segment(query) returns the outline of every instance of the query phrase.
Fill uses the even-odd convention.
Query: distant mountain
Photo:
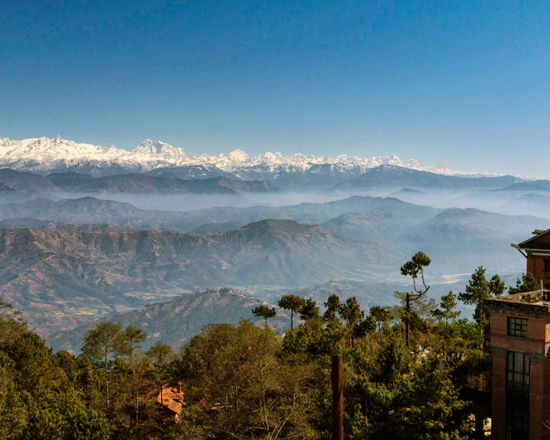
[[[410,194],[415,195],[426,194],[426,192],[409,188],[402,188],[402,189],[395,193],[396,194],[398,195],[403,194],[408,195]]]
[[[236,177],[232,172],[224,171],[218,168],[214,165],[208,165],[194,164],[192,165],[164,166],[143,172],[143,174],[159,177],[184,179],[212,178],[217,177],[225,177],[235,179]]]
[[[178,212],[141,210],[127,203],[92,198],[72,199],[56,202],[44,198],[17,204],[4,204],[0,210],[0,220],[10,227],[64,227],[64,223],[83,226],[65,227],[67,229],[91,231],[90,223],[120,225],[123,229],[160,229],[191,232],[197,236],[217,236],[228,241],[230,233],[242,239],[242,226],[272,218],[281,230],[285,220],[319,223],[336,237],[375,242],[382,254],[394,252],[394,262],[399,254],[406,259],[412,251],[423,250],[438,260],[437,274],[441,275],[446,271],[471,271],[471,265],[482,264],[512,270],[521,266],[517,254],[508,244],[521,240],[531,228],[544,228],[548,220],[527,216],[500,215],[474,209],[452,209],[443,211],[390,198],[355,197],[327,203],[306,203],[282,207],[214,208],[189,212]],[[285,269],[286,257],[280,253],[276,256],[270,255],[250,262],[257,270],[272,271],[274,278],[266,278],[265,282],[281,283],[282,278],[288,280],[297,275]],[[336,262],[332,273],[337,279],[351,277],[345,264]],[[292,266],[297,272],[303,262],[295,259]],[[322,267],[314,265],[316,275],[325,271]],[[113,227],[101,226],[97,230],[118,230]],[[303,274],[312,274],[312,281],[316,282],[310,268],[306,268]],[[377,278],[370,267],[366,269],[370,277]],[[234,277],[230,269],[226,275]],[[310,247],[308,252],[318,252]],[[186,289],[192,289],[197,286],[191,285]],[[343,269],[347,274],[339,273]]]
[[[7,204],[15,204],[27,202],[34,200],[42,199],[46,200],[57,200],[59,194],[55,193],[43,193],[36,191],[32,190],[26,191],[28,190],[16,190],[12,189],[9,185],[0,184],[0,205],[4,206]],[[2,213],[0,209],[0,218]]]
[[[0,220],[4,220],[22,218],[79,224],[98,223],[112,223],[127,224],[130,220],[137,221],[153,217],[157,214],[153,211],[141,210],[128,203],[98,199],[91,197],[63,200],[56,202],[49,199],[40,198],[20,203],[5,204],[0,211]]]
[[[536,180],[538,181],[523,182],[519,182],[509,186],[499,189],[499,191],[529,192],[538,192],[536,191],[546,192],[550,191],[550,180]]]
[[[544,203],[550,206],[550,195],[543,195],[535,193],[529,193],[522,195],[516,199],[514,200],[528,203],[530,202],[537,203]]]
[[[407,230],[416,225],[420,224],[437,215],[438,211],[432,208],[424,207],[424,209],[417,209],[401,210],[393,209],[373,210],[361,213],[351,212],[332,219],[322,224],[326,228],[340,235],[370,241],[378,241],[386,243],[392,243],[398,240],[399,233]]]
[[[468,189],[490,189],[503,188],[518,182],[518,178],[511,176],[489,177],[468,177],[445,175],[432,172],[417,170],[391,165],[383,165],[368,170],[359,177],[337,184],[335,188],[338,190],[363,190],[381,187],[400,189],[400,188],[417,189],[433,189],[437,190]]]
[[[192,180],[188,181],[180,179],[170,179],[139,174],[125,174],[121,175],[111,176],[93,179],[84,183],[78,187],[73,189],[74,192],[87,193],[115,193],[138,194],[173,194],[204,193],[237,194],[237,192],[227,187],[223,186],[217,185],[219,178],[200,180]]]
[[[233,190],[239,193],[247,192],[262,193],[268,193],[281,192],[281,190],[277,187],[271,183],[265,180],[256,180],[252,181],[248,180],[239,180],[231,179],[223,177],[219,177],[212,179],[205,179],[210,181],[215,182],[216,186],[228,188]]]
[[[0,183],[12,189],[22,191],[58,192],[61,190],[54,185],[47,179],[43,176],[37,174],[26,172],[18,172],[11,169],[0,169]]]
[[[362,213],[351,212],[325,222],[322,226],[342,236],[380,242],[409,256],[421,249],[434,260],[430,270],[438,276],[446,274],[471,273],[477,266],[482,265],[501,271],[520,271],[522,266],[522,257],[510,247],[510,243],[521,241],[535,228],[546,228],[549,221],[543,218],[528,216],[503,215],[475,209],[463,209],[453,208],[441,211],[426,207],[424,211],[418,210],[409,212],[396,210],[374,210]]]
[[[341,215],[352,212],[359,213],[376,210],[383,210],[408,217],[418,215],[422,218],[426,215],[434,216],[439,212],[429,207],[411,204],[394,198],[388,198],[364,196],[353,196],[340,200],[322,203],[306,203],[277,207],[255,206],[246,208],[228,207],[217,207],[184,213],[186,224],[195,225],[190,231],[203,225],[216,223],[239,224],[243,225],[252,222],[268,218],[277,219],[290,219],[303,222],[311,222],[321,224]]]
[[[321,308],[330,295],[336,295],[343,301],[352,296],[357,297],[358,301],[362,308],[367,309],[375,305],[380,306],[389,306],[396,305],[397,301],[393,294],[397,290],[403,290],[403,284],[382,282],[367,281],[367,282],[343,279],[345,280],[334,280],[296,291],[294,294],[303,297],[309,297],[314,299]]]
[[[136,229],[168,229],[176,231],[199,233],[212,233],[225,231],[268,218],[277,219],[289,219],[306,222],[322,223],[349,212],[360,213],[371,211],[382,211],[406,222],[408,218],[423,219],[434,216],[439,212],[429,207],[411,204],[392,198],[377,198],[366,196],[354,196],[341,200],[324,203],[307,203],[278,207],[257,206],[248,208],[226,207],[219,207],[187,212],[142,210],[128,203],[99,199],[88,197],[55,201],[41,198],[27,202],[6,204],[0,212],[0,220],[24,218],[81,224],[100,223],[112,223]]]
[[[1,197],[2,202],[0,212],[0,220],[4,220],[18,218],[38,218],[39,214],[53,205],[55,202],[49,199],[41,197],[32,198],[22,197],[20,201],[20,196],[25,195],[25,193],[15,192],[12,197],[11,193],[8,198]]]
[[[116,224],[102,223],[81,224],[57,222],[46,220],[41,220],[30,218],[15,218],[6,220],[0,221],[0,229],[20,229],[25,228],[48,229],[61,229],[74,231],[91,232],[117,232],[128,231],[131,229]]]
[[[170,345],[177,349],[193,336],[199,333],[203,326],[213,323],[227,323],[236,324],[242,318],[258,322],[258,318],[252,315],[251,310],[264,302],[240,292],[225,288],[209,289],[181,295],[169,301],[151,304],[129,312],[106,316],[101,320],[110,320],[123,326],[132,325],[140,327],[147,332],[148,336],[144,344],[144,348],[154,345],[158,340]],[[78,353],[82,343],[82,338],[85,332],[94,325],[90,323],[67,332],[63,331],[48,338],[47,342],[55,351],[63,349]],[[279,310],[278,316],[270,321],[270,325],[287,325],[288,318]]]
[[[98,232],[93,233],[55,229],[0,229],[0,297],[24,311],[31,324],[40,320],[43,334],[48,332],[47,317],[55,322],[55,326],[61,325],[61,314],[73,322],[72,316],[102,314],[126,310],[199,288],[210,288],[223,285],[242,286],[268,285],[273,286],[305,285],[334,278],[367,279],[383,272],[396,270],[392,266],[404,256],[377,243],[370,243],[341,238],[318,225],[298,223],[290,220],[264,220],[235,230],[213,235],[193,235],[164,231]]]
[[[497,208],[499,212],[506,214],[517,214],[517,213],[533,215],[539,217],[545,217],[546,219],[550,219],[550,193],[541,191],[531,192],[526,192],[520,191],[516,192],[512,191],[508,192],[503,191],[495,194],[506,195],[501,206]],[[490,198],[495,193],[491,192]],[[498,196],[493,198],[499,200]],[[488,206],[487,202],[484,206]]]
[[[0,201],[5,201],[0,210],[0,221],[10,221],[11,228],[34,227],[42,228],[42,225],[56,223],[60,224],[87,225],[94,223],[109,224],[116,224],[129,229],[163,229],[184,232],[197,228],[197,221],[192,214],[174,211],[164,211],[142,210],[128,203],[94,198],[95,197],[86,197],[56,201],[43,198],[25,198],[19,203],[10,203],[14,198],[0,197]],[[203,232],[219,232],[240,226],[250,222],[238,222],[232,228],[212,230],[207,230]],[[60,226],[61,229],[81,230],[81,228],[73,227],[68,228]],[[30,223],[31,219],[38,222]]]
[[[73,171],[101,176],[130,173],[150,173],[159,177],[195,178],[200,177],[231,177],[244,180],[269,180],[284,189],[329,188],[344,181],[361,176],[369,169],[385,164],[412,169],[447,174],[457,174],[450,170],[427,167],[414,160],[405,163],[395,156],[364,158],[341,155],[334,157],[319,157],[300,154],[285,156],[279,153],[267,153],[253,157],[240,150],[236,150],[226,155],[210,156],[206,154],[194,157],[184,150],[159,141],[155,142],[148,140],[130,151],[111,146],[107,147],[75,142],[58,137],[54,139],[43,137],[30,139],[18,140],[0,137],[0,165],[19,170],[44,172],[65,171]]]
[[[524,240],[533,229],[548,227],[548,220],[529,216],[511,216],[492,213],[471,208],[467,209],[447,209],[435,217],[401,234],[398,240],[404,245],[410,248],[424,251],[432,258],[434,270],[445,272],[455,269],[456,273],[463,271],[471,272],[480,264],[503,271],[513,270],[521,266],[521,257],[516,250],[510,247],[510,243]]]
[[[64,191],[74,191],[79,188],[84,186],[95,179],[89,174],[74,172],[61,172],[48,174],[46,177],[52,184]]]
[[[181,179],[161,177],[139,174],[126,174],[96,178],[86,174],[68,172],[66,173],[53,173],[47,176],[48,180],[58,187],[66,191],[78,193],[108,193],[115,194],[119,193],[132,194],[236,194],[243,192],[280,192],[278,188],[265,181],[239,181],[221,177],[205,179]]]
[[[231,230],[241,228],[242,224],[236,221],[229,221],[231,222],[217,223],[210,223],[200,226],[190,232],[196,234],[212,234],[219,233]]]
[[[5,184],[0,183],[0,193],[11,193],[15,191],[9,186]]]

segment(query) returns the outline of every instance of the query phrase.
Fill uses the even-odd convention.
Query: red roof
[[[180,389],[163,385],[162,388],[157,397],[157,402],[161,404],[170,410],[178,415],[181,413],[181,408],[187,404],[184,401],[184,394]]]

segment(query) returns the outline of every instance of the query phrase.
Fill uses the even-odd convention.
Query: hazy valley
[[[240,316],[251,317],[244,308],[260,302],[275,303],[280,294],[297,292],[322,302],[336,289],[342,297],[356,295],[363,306],[396,303],[392,292],[409,288],[399,272],[400,265],[417,250],[425,251],[433,260],[428,272],[434,298],[461,286],[479,264],[511,281],[524,270],[524,260],[509,244],[526,239],[534,228],[546,228],[550,214],[547,202],[550,197],[550,181],[529,181],[510,176],[467,176],[426,169],[418,164],[407,168],[395,158],[370,160],[266,156],[253,159],[236,153],[224,158],[192,158],[177,149],[156,143],[145,146],[115,166],[96,160],[45,160],[35,164],[27,160],[2,161],[16,169],[0,169],[0,296],[22,311],[29,323],[58,348],[79,338],[60,336],[60,332],[79,327],[78,334],[102,316],[128,323],[133,319],[147,324],[147,315],[167,323],[181,319],[181,336],[170,336],[170,343],[178,344],[215,316],[207,305],[210,294],[212,302],[223,301],[223,319],[235,322]],[[78,148],[58,139],[26,145],[56,148]],[[183,311],[193,309],[193,323]],[[169,314],[173,303],[180,312]],[[172,330],[154,331],[165,336]]]

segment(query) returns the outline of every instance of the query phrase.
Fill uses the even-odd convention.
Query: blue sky
[[[3,0],[0,15],[0,137],[21,138],[58,135],[76,141],[132,148],[146,138],[168,142],[195,154],[228,152],[238,147],[252,154],[268,151],[332,155],[343,153],[364,156],[396,154],[403,159],[415,158],[427,164],[465,170],[515,173],[550,177],[550,169],[544,159],[549,152],[550,126],[550,4],[546,1],[413,0],[331,1],[162,1],[25,1]]]

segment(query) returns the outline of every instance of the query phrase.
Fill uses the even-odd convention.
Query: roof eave
[[[550,233],[550,229],[548,229],[543,232],[536,235],[518,244],[518,247],[525,250],[524,245],[543,236],[549,233]]]

